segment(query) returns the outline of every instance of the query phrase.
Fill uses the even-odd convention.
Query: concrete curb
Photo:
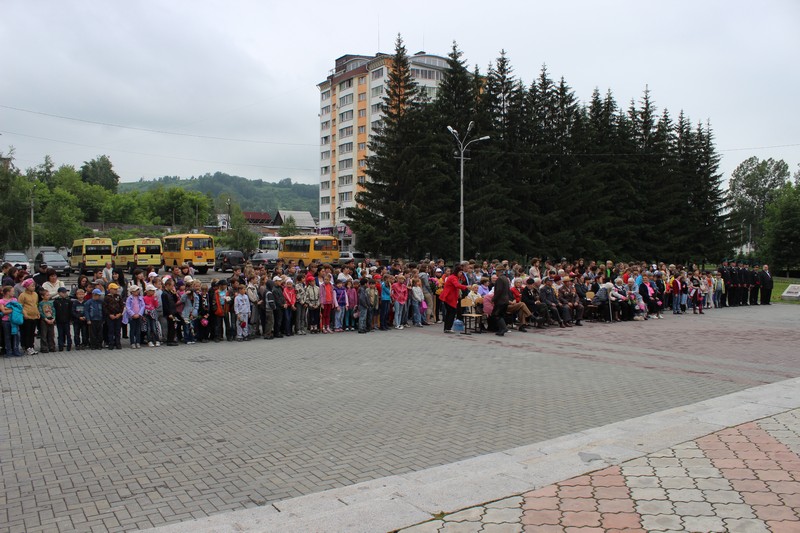
[[[147,530],[160,533],[284,532],[289,531],[320,532],[388,532],[428,520],[438,513],[448,513],[515,495],[629,460],[736,425],[774,415],[800,407],[800,377],[746,390],[693,404],[631,419],[529,445],[403,475],[396,475],[277,502],[272,505],[220,514]]]

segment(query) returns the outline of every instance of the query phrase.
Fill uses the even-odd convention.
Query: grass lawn
[[[776,277],[774,279],[774,285],[771,298],[771,302],[778,302],[796,304],[800,304],[800,301],[791,301],[781,300],[780,296],[789,285],[794,284],[800,284],[800,279],[796,278]]]

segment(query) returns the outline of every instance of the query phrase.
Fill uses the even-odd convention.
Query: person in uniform
[[[759,264],[755,264],[749,272],[750,274],[750,282],[749,305],[757,305],[760,303],[758,301],[761,281]]]
[[[750,274],[746,263],[741,263],[739,269],[739,281],[740,285],[739,294],[739,303],[741,306],[745,306],[749,305]]]
[[[723,260],[722,265],[718,270],[722,278],[725,289],[721,295],[720,302],[720,307],[723,308],[729,306],[728,297],[731,289],[730,276],[730,268],[727,260]]]
[[[732,261],[729,268],[731,285],[728,294],[728,304],[733,307],[738,307],[740,302],[739,279],[739,270],[736,261]]]

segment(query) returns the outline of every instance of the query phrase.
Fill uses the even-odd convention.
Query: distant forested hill
[[[222,195],[228,195],[241,206],[243,211],[252,211],[267,212],[274,216],[278,209],[308,211],[316,218],[318,217],[319,195],[318,185],[297,184],[287,178],[275,183],[266,182],[260,179],[252,180],[219,172],[184,179],[172,176],[166,176],[149,181],[119,183],[119,192],[136,191],[145,191],[160,185],[167,188],[180,187],[210,195],[212,199],[217,199]]]

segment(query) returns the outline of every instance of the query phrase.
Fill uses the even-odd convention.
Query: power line
[[[151,157],[155,157],[185,161],[207,163],[236,166],[243,166],[259,168],[282,170],[309,171],[318,171],[318,168],[307,168],[281,167],[273,166],[210,160],[198,159],[156,154],[140,152],[112,148],[108,150],[129,154]],[[81,147],[106,149],[105,147],[101,147],[68,141],[30,135],[4,130],[3,129],[2,133],[52,142],[67,144]]]
[[[106,122],[89,120],[26,109],[0,104],[0,108],[49,117],[89,124],[153,133],[213,140],[259,144],[291,146],[302,146],[307,147],[312,146],[318,149],[319,145],[306,143],[293,143],[269,141],[241,138],[233,138],[195,134],[130,126]]]

